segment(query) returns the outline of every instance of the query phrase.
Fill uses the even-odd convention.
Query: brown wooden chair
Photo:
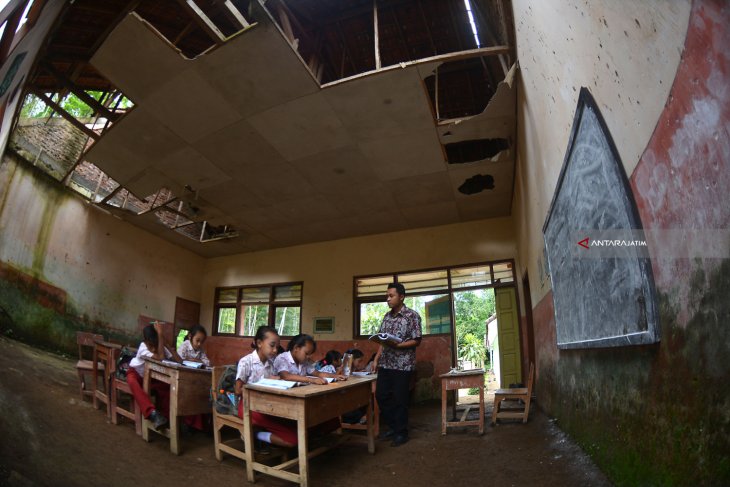
[[[527,422],[530,406],[532,390],[534,378],[534,364],[530,363],[530,368],[527,388],[499,389],[495,391],[495,396],[491,422],[494,426],[498,419],[522,419],[523,424]],[[517,407],[506,409],[502,408],[504,400],[511,401],[516,401]],[[521,406],[519,401],[522,401]]]
[[[375,397],[376,387],[376,381],[372,381],[373,419],[374,435],[377,437],[379,434],[379,423],[380,419],[379,414],[379,407],[377,401]],[[344,430],[363,430],[367,431],[367,424],[357,423],[348,423],[342,422],[342,418],[340,418],[341,428]],[[363,416],[364,419],[367,419],[367,416]]]
[[[87,387],[86,377],[93,375],[94,366],[93,357],[93,352],[96,341],[104,341],[104,336],[87,332],[76,331],[79,359],[76,365],[77,372],[79,379],[79,389],[82,402],[85,396],[93,397],[96,386],[91,387]]]
[[[232,445],[241,443],[244,432],[244,426],[243,419],[233,415],[222,414],[217,411],[215,405],[219,392],[217,388],[220,379],[227,367],[228,366],[215,366],[212,371],[212,380],[211,393],[213,400],[212,414],[213,416],[213,425],[215,456],[218,461],[222,461],[222,454],[226,453],[242,460],[246,460],[245,450],[242,444],[240,450]],[[238,431],[240,437],[225,441],[222,440],[221,430],[225,427],[229,427]]]
[[[111,401],[111,420],[112,424],[118,424],[118,416],[120,415],[131,420],[135,423],[135,430],[138,435],[142,436],[142,423],[143,419],[139,407],[131,394],[131,391],[126,381],[116,377],[116,362],[121,350],[121,346],[117,345],[110,349],[112,350],[110,363],[114,364],[114,370],[111,371],[111,385],[110,389]],[[119,393],[127,393],[129,400],[130,408],[126,409],[119,404]],[[129,349],[135,351],[137,349]]]
[[[114,362],[113,349],[120,347],[114,344],[98,340],[95,344],[92,364],[93,368],[93,379],[94,383],[93,398],[93,405],[95,409],[99,409],[99,402],[106,404],[106,414],[109,419],[111,416],[111,382],[114,371]],[[101,390],[99,387],[99,378],[101,378]]]

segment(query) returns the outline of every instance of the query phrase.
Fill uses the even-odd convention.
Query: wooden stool
[[[93,350],[95,341],[104,341],[104,336],[87,332],[76,331],[79,356],[76,366],[77,372],[79,379],[80,397],[83,402],[85,396],[93,397],[96,386],[92,388],[87,387],[86,376],[93,374],[94,366],[94,362],[84,357],[90,355],[93,360]]]
[[[93,358],[93,377],[94,381],[93,398],[93,405],[95,409],[99,409],[99,402],[106,404],[106,413],[107,417],[111,417],[111,402],[110,398],[111,384],[111,378],[114,371],[114,359],[112,350],[119,345],[97,340],[95,343]],[[102,377],[102,388],[99,390],[99,377]]]
[[[478,426],[480,435],[484,434],[484,370],[478,369],[479,370],[454,372],[440,375],[442,388],[441,392],[442,400],[442,423],[441,434],[445,436],[447,427],[462,426]],[[447,421],[447,391],[452,390],[464,389],[465,388],[479,388],[479,420],[465,421],[470,408],[467,408],[459,421],[451,422]]]
[[[495,394],[491,425],[496,425],[498,419],[521,419],[524,424],[528,420],[534,377],[534,363],[531,362],[528,379],[528,386],[524,388],[498,389]],[[518,407],[510,409],[503,408],[505,401],[515,401]]]
[[[111,420],[112,424],[118,424],[118,414],[134,421],[136,433],[141,436],[142,434],[142,423],[143,419],[139,407],[131,394],[131,391],[126,381],[116,377],[116,369],[111,373],[111,385],[110,389],[111,397]],[[118,396],[119,392],[125,393],[129,395],[131,403],[130,409],[125,409],[118,404]],[[111,363],[116,365],[116,361],[121,351],[121,346],[116,345],[112,350],[112,356]]]

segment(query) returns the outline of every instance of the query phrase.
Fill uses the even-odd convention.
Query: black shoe
[[[256,438],[254,441],[254,451],[262,455],[267,455],[271,453],[271,451],[270,444]]]
[[[408,442],[410,438],[406,435],[396,435],[391,443],[390,447],[397,447],[402,445]]]
[[[380,433],[377,439],[380,440],[387,440],[392,439],[394,435],[394,431],[390,430],[390,431]]]
[[[159,431],[161,427],[165,426],[169,423],[168,419],[158,412],[158,411],[155,410],[149,415],[148,420],[151,421],[155,430]]]

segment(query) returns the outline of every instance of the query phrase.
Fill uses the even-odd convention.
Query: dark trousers
[[[376,396],[382,417],[385,422],[396,435],[403,435],[408,436],[408,414],[409,392],[410,382],[412,371],[407,371],[379,368],[378,373],[376,389]]]

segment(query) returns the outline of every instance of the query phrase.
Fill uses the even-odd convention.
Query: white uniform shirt
[[[198,360],[202,362],[205,366],[210,366],[210,362],[206,354],[203,350],[196,350],[194,349],[190,340],[185,340],[178,349],[178,355],[184,360]]]
[[[298,365],[293,358],[290,352],[285,352],[276,357],[274,364],[274,371],[276,375],[279,375],[282,371],[297,375],[304,376],[312,375],[315,371],[314,364],[310,361]]]
[[[255,350],[253,352],[241,358],[238,364],[236,378],[237,380],[241,380],[244,384],[257,382],[263,378],[274,376],[274,369],[272,360],[267,360],[266,363],[262,363],[258,354]]]
[[[138,349],[137,355],[130,361],[130,367],[134,368],[135,370],[140,376],[144,376],[145,366],[145,360],[142,358],[153,358],[154,354],[149,350],[144,340],[140,345]],[[172,359],[172,353],[165,347],[165,359]]]

